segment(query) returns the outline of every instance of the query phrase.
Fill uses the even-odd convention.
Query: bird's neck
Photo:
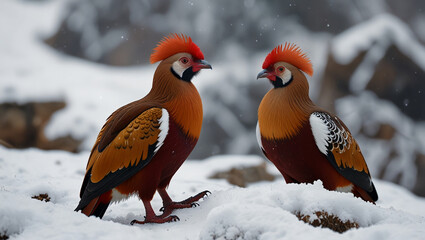
[[[258,120],[262,136],[268,139],[288,139],[297,134],[301,128],[308,120],[311,113],[317,108],[308,96],[308,88],[306,92],[301,92],[291,91],[290,89],[285,87],[286,88],[273,88],[267,93],[260,104],[258,112]]]
[[[184,133],[198,140],[200,134],[202,123],[203,114],[202,103],[200,96],[195,86],[190,82],[183,81],[176,78],[167,68],[166,74],[155,74],[152,88],[148,96],[158,102],[168,111],[171,117],[180,127]]]

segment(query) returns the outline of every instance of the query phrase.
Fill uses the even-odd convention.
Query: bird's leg
[[[150,201],[146,200],[142,200],[144,204],[146,211],[145,221],[141,221],[135,220],[131,221],[131,225],[135,224],[156,223],[162,223],[179,221],[180,220],[177,216],[173,215],[168,216],[169,214],[156,215],[150,203]]]
[[[163,207],[159,211],[163,211],[163,215],[167,215],[171,214],[173,210],[177,209],[188,208],[199,206],[199,204],[195,202],[206,196],[211,193],[208,191],[204,191],[198,194],[180,202],[176,202],[172,201],[172,200],[166,191],[165,188],[159,188],[161,189],[157,189],[157,190],[161,197],[163,201]]]

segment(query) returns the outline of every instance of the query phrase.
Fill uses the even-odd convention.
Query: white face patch
[[[287,68],[285,68],[285,70],[281,76],[280,78],[282,79],[283,85],[284,85],[289,82],[292,77],[292,75],[291,71]]]
[[[192,57],[190,54],[184,53],[179,59],[172,64],[172,68],[175,73],[181,78],[183,77],[183,72],[191,66],[190,62],[192,61]],[[185,57],[189,60],[189,63],[187,64],[185,64],[181,61],[180,60]]]
[[[283,85],[287,84],[291,79],[292,78],[292,74],[290,70],[288,68],[284,67],[283,63],[284,62],[277,62],[279,63],[275,63],[274,66],[275,69],[279,69],[278,68],[283,66],[284,68],[284,71],[281,73],[279,74],[278,72],[277,76],[282,79],[282,81]],[[277,70],[276,71],[277,73]]]
[[[175,73],[181,78],[182,78],[183,74],[183,73],[187,68],[188,67],[183,67],[180,62],[179,60],[177,61],[176,61],[172,64],[172,68]]]

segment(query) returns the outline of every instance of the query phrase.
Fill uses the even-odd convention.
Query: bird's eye
[[[187,57],[182,57],[180,60],[181,63],[186,64],[190,61],[189,60]]]
[[[282,72],[286,69],[285,68],[281,66],[282,67],[278,67],[278,71],[281,72]]]

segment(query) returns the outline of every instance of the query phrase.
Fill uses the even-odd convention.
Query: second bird
[[[264,70],[259,73],[257,78],[265,78],[269,79],[273,87],[264,97],[260,104],[258,111],[257,138],[260,147],[265,155],[281,172],[287,183],[311,183],[316,180],[321,180],[326,189],[344,192],[350,192],[366,201],[375,202],[378,198],[377,192],[371,178],[369,170],[357,143],[343,122],[337,117],[315,105],[309,97],[309,86],[304,72],[312,77],[313,71],[311,62],[307,57],[296,45],[286,43],[273,49],[267,56],[262,66]]]

